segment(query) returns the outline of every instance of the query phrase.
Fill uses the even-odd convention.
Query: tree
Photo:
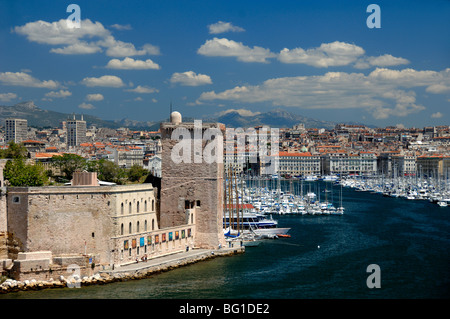
[[[18,158],[22,159],[26,158],[28,154],[28,150],[26,148],[23,144],[18,144],[11,140],[8,144],[8,148],[0,151],[0,158],[9,158],[14,159]]]
[[[9,160],[5,165],[4,172],[4,176],[9,182],[11,186],[42,186],[48,178],[45,173],[44,167],[39,162],[34,165],[28,164],[25,163],[24,159],[16,158],[17,159]]]
[[[68,180],[71,180],[75,171],[80,170],[84,170],[86,167],[86,159],[78,155],[69,153],[65,153],[61,156],[54,156],[52,159],[53,165],[60,168],[61,173],[63,173]]]
[[[98,162],[98,175],[99,179],[107,182],[111,182],[119,184],[123,184],[125,183],[127,179],[127,175],[125,169],[122,168],[117,165],[113,162],[108,160],[102,159],[101,158]]]
[[[148,170],[145,169],[141,166],[137,164],[134,164],[128,171],[128,179],[133,182],[139,181],[143,176],[147,176],[149,174]]]

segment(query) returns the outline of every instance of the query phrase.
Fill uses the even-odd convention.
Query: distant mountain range
[[[61,122],[73,117],[73,115],[49,110],[44,110],[35,105],[31,100],[27,102],[23,102],[12,106],[0,106],[0,115],[1,125],[4,125],[4,120],[8,118],[20,118],[28,120],[28,126],[41,128],[54,127],[58,127]],[[106,121],[94,116],[87,115],[83,115],[84,119],[88,125],[94,125],[101,127],[117,128],[121,126],[120,123],[116,123],[112,121]],[[80,115],[77,115],[76,119],[80,119]]]
[[[275,109],[267,112],[256,114],[247,115],[237,111],[231,111],[219,116],[216,120],[217,121],[231,127],[242,127],[242,128],[259,126],[260,125],[265,125],[278,128],[291,128],[295,125],[302,123],[304,124],[306,128],[320,128],[331,129],[335,127],[336,123],[327,121],[318,120],[314,119],[291,113],[281,109]]]
[[[202,118],[203,122],[219,122],[231,127],[240,127],[244,128],[265,125],[272,127],[283,128],[289,128],[297,124],[302,123],[308,128],[321,128],[330,129],[334,128],[337,123],[333,122],[318,120],[291,113],[280,109],[275,109],[268,112],[248,115],[238,111],[231,111],[216,115]],[[73,117],[73,115],[49,110],[42,110],[31,101],[16,104],[12,106],[0,106],[0,125],[4,125],[4,120],[8,118],[20,118],[27,119],[29,126],[41,128],[45,128],[58,127],[61,122]],[[126,119],[116,120],[104,120],[98,117],[90,115],[83,115],[84,120],[86,121],[88,126],[93,125],[100,127],[113,128],[126,127],[137,130],[158,130],[161,122],[167,120],[153,121],[139,121]],[[184,117],[184,121],[191,121],[194,119]],[[75,117],[80,120],[80,114]],[[360,123],[346,123],[349,124],[362,124]]]

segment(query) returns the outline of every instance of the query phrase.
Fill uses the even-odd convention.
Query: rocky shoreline
[[[36,279],[21,281],[10,279],[6,279],[0,286],[0,294],[23,291],[27,291],[57,288],[80,288],[84,286],[104,284],[123,281],[143,279],[155,274],[167,271],[198,262],[222,256],[228,256],[244,252],[243,248],[223,249],[214,251],[210,251],[200,254],[194,256],[184,257],[166,262],[128,271],[105,271],[99,272],[91,276],[87,276],[81,277],[77,275],[72,275],[67,278],[61,275],[56,279],[51,278],[46,281],[34,280]]]
[[[75,275],[70,278],[66,278],[62,276],[55,280],[51,279],[47,281],[38,281],[34,279],[30,280],[20,281],[12,279],[8,279],[3,282],[0,286],[0,293],[5,293],[23,291],[38,290],[52,288],[78,287],[96,284],[104,284],[110,282],[118,281],[127,278],[132,278],[132,276],[126,276],[126,274],[116,274],[113,276],[106,274],[99,274],[99,273],[92,276],[80,278],[79,276]]]

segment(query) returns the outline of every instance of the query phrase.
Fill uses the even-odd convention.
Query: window
[[[139,206],[140,202],[138,200],[137,205],[137,212],[138,214],[140,209],[139,208],[140,204]]]
[[[124,233],[124,226],[122,222],[121,227],[120,234],[123,235]]]
[[[147,220],[145,220],[144,227],[144,231],[147,231]]]
[[[139,227],[140,229],[140,224],[138,220],[137,225],[137,232],[141,231],[140,230]]]
[[[154,200],[152,200],[152,211],[154,211]]]
[[[133,233],[132,232],[132,225],[130,221],[129,226],[129,234]]]
[[[121,203],[121,215],[125,214],[124,213],[124,205],[125,204]]]
[[[132,212],[132,204],[130,201],[129,206],[129,214],[133,213]]]
[[[152,232],[154,229],[154,219],[152,219]]]
[[[17,204],[20,203],[20,197],[19,196],[15,196],[12,198],[12,202]]]
[[[144,203],[144,210],[146,213],[147,209],[147,200],[145,200]]]

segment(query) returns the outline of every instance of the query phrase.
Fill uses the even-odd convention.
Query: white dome
[[[178,124],[182,123],[182,117],[180,113],[176,111],[175,111],[170,114],[170,122],[173,124]]]

